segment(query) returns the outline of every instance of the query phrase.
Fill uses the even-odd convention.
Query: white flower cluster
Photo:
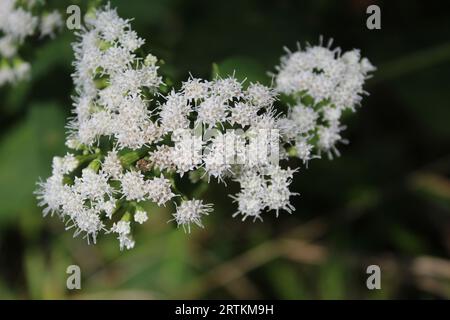
[[[277,90],[281,93],[293,97],[295,102],[287,118],[280,121],[280,128],[286,141],[295,144],[296,151],[299,158],[306,162],[312,158],[313,145],[312,141],[317,141],[316,146],[319,152],[325,151],[331,159],[333,153],[340,155],[335,145],[339,142],[346,142],[341,136],[341,131],[346,128],[340,124],[341,114],[346,110],[354,111],[356,106],[360,104],[363,94],[367,94],[363,89],[364,82],[375,68],[367,58],[361,58],[359,50],[354,50],[342,53],[340,48],[331,49],[332,41],[330,40],[326,46],[308,46],[303,50],[299,49],[295,52],[290,52],[281,59],[281,64],[277,67],[278,73],[275,78]]]
[[[144,44],[144,40],[138,37],[136,33],[130,27],[129,21],[120,18],[115,10],[107,10],[97,12],[95,18],[89,17],[86,22],[88,28],[79,35],[79,41],[74,44],[76,70],[73,76],[77,94],[74,105],[75,117],[69,126],[71,130],[68,141],[68,146],[75,147],[80,144],[91,147],[98,142],[98,138],[102,136],[114,137],[119,149],[128,148],[136,149],[153,143],[161,138],[161,131],[157,124],[151,120],[152,113],[143,93],[145,89],[155,93],[161,83],[161,78],[157,73],[156,59],[150,54],[144,61],[133,53]]]
[[[234,181],[240,183],[240,191],[231,197],[237,204],[237,215],[262,220],[263,212],[272,211],[278,216],[280,211],[293,212],[291,197],[297,194],[288,190],[297,169],[292,169],[283,164],[284,160],[295,151],[295,155],[306,161],[318,156],[317,151],[334,149],[334,143],[340,139],[339,117],[332,112],[354,106],[338,107],[332,90],[319,101],[301,80],[287,89],[287,78],[306,72],[300,66],[308,62],[290,62],[294,54],[283,58],[275,89],[258,83],[245,84],[230,76],[209,81],[193,77],[182,83],[181,88],[165,94],[163,79],[158,73],[158,59],[152,55],[141,57],[135,51],[145,43],[131,28],[129,20],[120,18],[115,10],[107,6],[87,15],[84,28],[74,46],[75,56],[73,80],[75,84],[74,116],[68,126],[69,132],[66,144],[73,151],[62,158],[54,157],[52,176],[40,184],[37,196],[45,214],[58,214],[76,234],[83,233],[89,240],[95,242],[100,232],[116,234],[121,248],[131,249],[134,245],[132,230],[135,224],[143,224],[149,218],[144,208],[147,201],[162,206],[173,202],[176,209],[172,219],[190,233],[192,224],[203,227],[201,219],[212,212],[212,205],[195,198],[190,199],[179,191],[178,181],[187,176],[194,189],[199,185],[205,185],[214,180],[220,182]],[[320,66],[333,69],[332,63],[347,64],[334,88],[342,86],[358,76],[362,86],[370,64],[365,62],[365,72],[358,57],[332,55],[333,59]],[[285,114],[276,111],[280,91],[295,98],[296,104]],[[318,65],[325,54],[320,50],[312,50],[318,54],[310,54],[306,57]],[[330,129],[333,125],[339,126],[338,131],[333,133]],[[356,101],[362,89],[358,87]],[[317,143],[313,143],[315,135],[319,137]]]
[[[17,54],[18,49],[24,42],[26,38],[37,33],[42,37],[48,36],[53,37],[56,31],[62,27],[63,23],[62,16],[58,11],[44,12],[39,16],[35,16],[30,12],[37,6],[33,0],[20,1],[16,0],[0,0],[0,87],[8,83],[12,84],[24,79],[29,75],[30,69],[29,63],[22,60]],[[40,7],[34,11],[40,11]]]

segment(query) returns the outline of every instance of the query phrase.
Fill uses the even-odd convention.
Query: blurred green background
[[[369,93],[358,112],[346,118],[349,145],[340,147],[343,156],[332,161],[316,160],[298,173],[291,189],[302,194],[294,199],[295,213],[280,215],[266,214],[263,223],[230,218],[235,208],[225,195],[223,186],[212,186],[205,195],[206,200],[215,203],[215,213],[204,219],[205,229],[196,228],[189,236],[169,222],[171,209],[151,209],[148,221],[135,231],[136,248],[127,252],[120,252],[114,236],[103,236],[95,247],[65,231],[63,223],[56,218],[43,218],[32,193],[38,178],[49,176],[52,155],[64,155],[64,126],[71,107],[72,33],[66,29],[55,41],[30,40],[20,53],[33,64],[31,81],[0,89],[0,298],[16,299],[87,298],[196,298],[365,299],[450,298],[450,28],[449,9],[443,6],[445,2],[421,1],[228,1],[134,0],[111,2],[123,17],[134,17],[133,26],[147,42],[144,48],[166,61],[162,71],[177,83],[187,78],[189,72],[196,76],[210,77],[215,62],[223,73],[238,70],[252,80],[270,84],[266,71],[273,71],[285,46],[295,48],[297,41],[317,44],[319,36],[330,37],[344,50],[359,48],[379,69],[365,87]],[[82,273],[82,290],[66,290],[66,267],[72,264],[80,265]],[[366,7],[374,3],[380,5],[382,30],[366,29]],[[381,266],[381,290],[366,289],[366,267],[372,264]],[[84,9],[87,2],[71,1]],[[69,3],[53,1],[62,9]]]

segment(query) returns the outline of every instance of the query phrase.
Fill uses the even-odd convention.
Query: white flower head
[[[174,218],[178,226],[182,225],[181,226],[190,233],[191,229],[191,224],[195,224],[200,227],[204,227],[201,221],[201,217],[208,214],[213,211],[211,204],[204,204],[202,200],[198,200],[192,199],[194,200],[187,200],[182,202],[177,208],[176,213],[173,214]]]
[[[228,114],[229,107],[223,98],[219,97],[209,97],[199,104],[197,108],[198,117],[197,118],[198,122],[206,125],[210,127],[214,127],[217,123],[221,123],[226,121]]]
[[[270,107],[276,99],[276,92],[271,88],[258,83],[251,83],[248,87],[246,91],[246,96],[249,102],[250,103],[261,108],[264,107]]]
[[[61,14],[56,10],[55,10],[51,12],[42,16],[39,27],[40,27],[41,38],[42,37],[48,36],[52,38],[55,36],[55,32],[61,29],[63,25],[63,20]]]
[[[142,173],[138,171],[128,171],[122,176],[121,180],[121,189],[122,193],[126,200],[133,200],[142,201],[146,200],[148,193],[147,184]]]
[[[108,177],[105,172],[100,172],[96,173],[93,169],[89,168],[82,169],[82,174],[81,178],[77,177],[75,178],[75,182],[73,187],[75,191],[79,193],[83,198],[96,201],[102,200],[106,197],[111,197],[113,192],[112,188],[108,182]]]
[[[113,150],[109,151],[104,160],[102,165],[102,169],[106,174],[112,178],[117,179],[119,179],[122,175],[123,168],[119,158],[118,155],[117,151]]]
[[[148,220],[148,218],[147,213],[143,210],[137,210],[134,215],[134,219],[137,223],[142,224]]]
[[[182,90],[187,100],[196,100],[205,99],[207,96],[210,89],[211,84],[207,81],[201,80],[203,79],[193,78],[192,77],[182,84]]]

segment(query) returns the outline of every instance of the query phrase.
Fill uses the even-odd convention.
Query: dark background
[[[53,41],[30,39],[20,52],[32,65],[32,79],[12,87],[0,87],[0,298],[206,298],[359,299],[450,298],[450,35],[450,10],[440,1],[222,1],[111,1],[122,17],[134,17],[133,28],[148,41],[144,48],[166,61],[161,71],[179,85],[190,74],[210,78],[214,62],[222,73],[236,71],[252,80],[271,83],[266,71],[273,71],[285,46],[295,49],[296,42],[316,44],[320,35],[331,38],[344,50],[358,48],[378,69],[364,87],[371,95],[364,98],[361,108],[345,120],[348,127],[344,134],[351,144],[340,146],[342,156],[332,161],[316,160],[297,174],[292,190],[301,194],[294,199],[295,213],[281,215],[265,214],[263,223],[230,218],[235,209],[222,186],[210,187],[204,198],[216,204],[214,214],[204,219],[205,229],[197,229],[189,235],[167,223],[172,209],[153,208],[146,223],[135,231],[136,248],[127,252],[119,252],[117,241],[111,236],[101,237],[97,246],[88,246],[82,238],[74,239],[57,218],[43,218],[32,193],[37,180],[50,174],[51,156],[64,154],[64,126],[71,107],[72,33],[66,29]],[[65,269],[71,264],[80,265],[82,272],[82,291],[67,291]],[[366,289],[366,267],[372,264],[381,266],[382,290]],[[381,6],[381,30],[368,30],[366,9],[371,3]],[[85,11],[86,1],[52,1],[63,10],[70,3],[80,4]]]

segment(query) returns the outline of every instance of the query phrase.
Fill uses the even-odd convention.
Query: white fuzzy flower
[[[108,178],[106,174],[102,172],[96,173],[93,169],[87,168],[82,170],[82,174],[81,178],[77,177],[75,178],[75,182],[73,187],[75,191],[82,195],[83,199],[97,200],[101,200],[106,196],[110,197],[114,191],[108,182]]]
[[[121,252],[125,247],[128,250],[133,249],[135,245],[135,242],[129,235],[119,234],[118,238]]]
[[[209,177],[214,177],[223,182],[223,178],[232,172],[231,169],[233,164],[244,164],[246,151],[245,146],[245,141],[241,135],[237,135],[234,131],[227,131],[225,134],[219,133],[213,138],[205,153],[203,160],[204,162],[204,167]]]
[[[102,165],[102,169],[106,174],[112,178],[117,179],[119,179],[122,175],[123,168],[117,153],[117,151],[113,150],[109,152],[108,153],[105,158]]]
[[[137,33],[133,30],[125,30],[127,31],[120,32],[119,39],[119,41],[123,47],[129,51],[133,52],[134,51],[141,47],[145,42],[145,40],[139,37],[138,37]]]
[[[289,168],[283,170],[281,167],[272,165],[268,167],[267,174],[270,178],[266,187],[266,195],[264,198],[264,202],[268,209],[269,210],[276,210],[276,216],[278,217],[280,209],[286,211],[290,213],[296,209],[290,204],[290,196],[297,194],[290,192],[289,187],[292,181],[293,173],[296,171]]]
[[[62,28],[63,24],[63,20],[61,14],[57,11],[55,10],[51,12],[42,16],[39,27],[41,27],[40,28],[41,37],[50,36],[52,39],[54,36],[56,31]]]
[[[71,226],[76,228],[74,235],[74,237],[78,236],[81,233],[86,233],[86,237],[89,244],[91,237],[94,244],[96,243],[97,234],[105,227],[101,220],[98,214],[93,210],[84,210],[77,215],[73,220],[74,224],[75,225]]]
[[[210,83],[201,79],[194,78],[190,78],[190,79],[182,84],[182,90],[184,95],[187,100],[197,100],[204,99],[207,97],[209,89],[210,89]]]
[[[85,205],[85,198],[72,187],[65,185],[63,191],[64,197],[64,201],[62,204],[62,216],[67,216],[73,221],[75,221],[76,217],[86,211],[87,207]]]
[[[191,229],[191,224],[195,224],[200,227],[204,227],[201,221],[201,217],[204,215],[208,215],[213,210],[211,204],[203,204],[202,200],[192,199],[194,200],[187,200],[182,202],[177,208],[176,213],[173,214],[174,218],[178,226],[182,225],[181,226],[190,233]]]
[[[158,67],[154,65],[145,65],[139,69],[139,76],[143,87],[147,87],[152,92],[156,91],[161,84],[163,84],[162,79],[162,77],[158,75]]]
[[[311,131],[315,128],[318,115],[312,108],[301,105],[297,105],[293,107],[291,112],[290,117],[296,124],[298,133],[301,134]]]
[[[112,216],[117,207],[116,206],[116,202],[113,200],[109,200],[107,201],[103,201],[99,202],[97,208],[99,209],[97,210],[104,211],[105,213],[107,218],[111,219]]]
[[[213,97],[209,97],[199,104],[197,108],[198,118],[197,116],[197,121],[210,127],[214,127],[217,123],[221,123],[226,121],[228,113],[229,107],[225,102],[223,98]]]
[[[156,177],[151,180],[148,180],[146,187],[149,197],[152,201],[156,203],[160,206],[163,205],[171,199],[172,199],[174,195],[171,189],[171,182],[162,175],[160,177]]]
[[[231,196],[238,205],[238,211],[232,216],[234,217],[238,215],[243,215],[243,222],[247,217],[251,217],[254,219],[262,219],[260,215],[265,206],[264,201],[265,194],[266,190],[266,186],[265,181],[263,176],[259,174],[256,170],[246,170],[238,177],[237,181],[240,183],[241,189],[239,193]]]
[[[17,8],[16,10],[10,11],[6,18],[7,19],[3,24],[3,29],[5,33],[10,35],[14,38],[21,42],[28,36],[33,34],[38,24],[38,18],[34,16],[29,12],[21,8]]]
[[[53,175],[62,175],[67,174],[73,171],[77,167],[79,163],[78,161],[73,154],[68,153],[67,155],[62,158],[60,157],[54,157],[53,160],[52,168],[53,172]]]
[[[138,171],[129,171],[122,175],[121,182],[121,189],[124,196],[127,200],[131,200],[144,201],[148,194],[147,184],[142,173]]]
[[[280,92],[287,94],[298,94],[305,92],[314,99],[315,103],[317,103],[328,100],[339,109],[354,109],[355,105],[359,104],[361,96],[364,92],[362,86],[369,75],[375,69],[366,58],[361,59],[358,50],[353,50],[340,55],[340,47],[333,50],[329,49],[333,41],[329,41],[327,47],[317,46],[309,46],[304,50],[300,50],[293,53],[290,52],[281,59],[281,64],[278,68],[278,73],[275,80],[277,88]]]
[[[295,143],[295,150],[296,148],[297,157],[303,161],[305,163],[314,158],[318,156],[312,156],[313,145],[309,143],[308,142],[305,138],[298,138]]]
[[[121,72],[129,67],[134,60],[135,59],[135,55],[125,48],[121,47],[117,47],[113,46],[104,51],[99,62],[99,67],[104,68],[102,69],[110,74],[113,74],[117,72]]]
[[[244,102],[237,102],[234,107],[229,110],[231,110],[231,114],[229,118],[229,120],[230,124],[235,125],[233,124],[238,124],[243,127],[249,126],[257,117],[257,115],[259,108],[251,104]]]
[[[273,89],[258,83],[251,83],[248,87],[246,91],[246,97],[250,103],[261,108],[264,107],[268,107],[272,106],[273,102],[275,101],[276,93]]]
[[[105,110],[93,113],[87,121],[76,121],[72,123],[70,127],[74,133],[77,133],[77,137],[80,142],[86,145],[92,145],[102,136],[107,136],[112,134],[112,130],[114,127],[114,122],[113,115]]]
[[[188,102],[185,96],[179,93],[172,91],[167,98],[166,103],[161,106],[161,110],[159,114],[160,118],[161,126],[166,132],[189,128],[189,121],[188,116],[191,111],[191,107]]]
[[[129,250],[133,248],[135,244],[134,240],[132,239],[130,235],[131,231],[130,222],[121,220],[120,222],[114,223],[110,231],[118,234],[118,235],[119,244],[121,252],[125,247],[128,251]]]
[[[324,120],[325,120],[330,124],[334,124],[339,122],[342,112],[342,110],[337,108],[329,107],[331,106],[327,106],[322,109],[322,111]]]
[[[113,42],[123,35],[123,34],[129,27],[129,21],[122,18],[118,16],[116,9],[112,9],[108,6],[104,10],[100,10],[96,12],[95,19],[89,20],[88,22],[99,31],[103,39],[109,42]]]
[[[17,50],[18,49],[17,44],[14,39],[11,35],[7,35],[0,38],[0,55],[4,56],[6,58],[11,58],[16,54]]]
[[[202,157],[203,141],[201,136],[196,136],[192,134],[189,130],[185,130],[174,134],[173,139],[176,139],[174,147],[172,150],[171,161],[175,166],[179,174],[182,175],[187,172],[196,169],[200,165],[202,161]]]
[[[118,222],[113,224],[110,231],[115,233],[123,235],[127,235],[130,234],[131,230],[130,223],[129,221],[124,221],[122,220]]]
[[[230,77],[222,79],[220,78],[213,81],[211,85],[211,90],[214,96],[218,97],[225,101],[228,100],[232,100],[240,98],[244,96],[242,89],[242,84],[234,77],[230,76]]]
[[[148,220],[148,217],[146,212],[142,210],[137,210],[134,215],[134,219],[137,223],[142,224]]]
[[[58,175],[53,175],[44,182],[38,182],[38,189],[35,193],[39,201],[38,205],[45,207],[43,211],[44,217],[49,213],[59,213],[60,208],[66,200],[66,194],[64,186],[62,182],[62,176]]]
[[[154,166],[160,170],[173,169],[174,169],[175,165],[173,159],[173,147],[170,147],[166,145],[161,145],[163,146],[157,146],[157,149],[152,152],[149,154],[149,158],[151,162]]]
[[[339,156],[339,152],[335,146],[338,141],[345,142],[347,140],[341,140],[342,138],[340,134],[341,128],[334,125],[329,127],[324,126],[320,126],[318,130],[318,138],[319,136],[318,144],[318,148],[323,151],[327,152],[330,159],[332,158],[333,152]]]

